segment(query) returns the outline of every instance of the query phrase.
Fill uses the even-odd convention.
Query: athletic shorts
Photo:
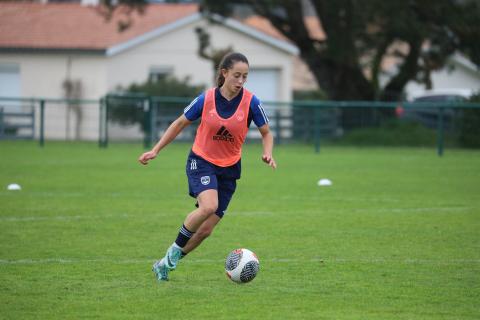
[[[215,189],[218,193],[218,207],[216,213],[216,215],[222,218],[236,189],[236,180],[240,178],[241,170],[241,163],[240,161],[229,167],[219,167],[205,160],[191,151],[188,157],[186,167],[186,172],[188,180],[189,190],[189,195],[195,198],[203,191],[210,189]]]

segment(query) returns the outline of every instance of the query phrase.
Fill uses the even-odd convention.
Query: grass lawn
[[[441,159],[434,149],[325,147],[316,155],[312,146],[294,145],[278,146],[274,152],[279,167],[275,172],[260,162],[261,147],[251,143],[245,146],[242,178],[226,215],[213,234],[199,249],[186,257],[167,283],[157,283],[150,270],[152,264],[174,240],[186,214],[193,209],[194,201],[187,193],[185,162],[190,144],[173,143],[145,168],[136,162],[143,148],[136,144],[111,144],[108,149],[99,149],[96,144],[48,142],[43,149],[33,142],[2,142],[0,147],[0,319],[152,318],[166,319],[480,319],[480,152],[448,149]],[[234,284],[224,275],[224,259],[231,250],[243,246],[254,251],[260,259],[260,272],[255,280],[245,285]],[[334,184],[330,187],[318,187],[317,180],[328,177]],[[9,183],[20,183],[22,191],[6,191]]]

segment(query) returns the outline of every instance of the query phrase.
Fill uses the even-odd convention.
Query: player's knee
[[[210,201],[212,202],[205,203],[200,206],[200,207],[205,215],[208,216],[209,216],[215,213],[218,207],[218,202],[214,201]]]

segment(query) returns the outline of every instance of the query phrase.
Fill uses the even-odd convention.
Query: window
[[[149,76],[148,78],[149,82],[157,82],[166,78],[173,73],[173,69],[172,67],[164,66],[151,66],[149,72]]]
[[[15,64],[0,64],[0,96],[9,97],[21,97],[20,76],[20,69],[19,65]]]

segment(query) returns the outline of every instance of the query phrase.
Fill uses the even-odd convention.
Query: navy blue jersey
[[[243,88],[241,91],[236,97],[229,101],[222,96],[219,89],[215,88],[215,101],[217,113],[223,118],[228,118],[235,113],[243,95]],[[259,99],[254,95],[253,95],[250,106],[247,125],[250,126],[252,119],[257,127],[261,127],[269,122],[268,118],[263,108]],[[191,121],[194,121],[200,118],[202,114],[205,96],[205,93],[203,93],[195,98],[184,110],[184,114],[187,119]]]

